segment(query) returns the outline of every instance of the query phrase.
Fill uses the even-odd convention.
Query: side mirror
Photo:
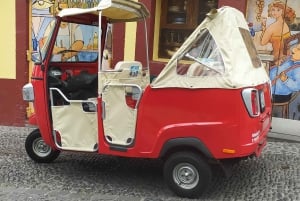
[[[39,64],[43,63],[42,62],[42,57],[40,51],[35,51],[31,53],[31,59],[34,63]]]

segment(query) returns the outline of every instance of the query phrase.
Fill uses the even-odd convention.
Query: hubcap
[[[45,143],[42,138],[38,138],[34,140],[32,145],[33,151],[36,155],[40,157],[44,157],[48,156],[51,152],[51,147],[46,144]]]
[[[186,189],[191,189],[195,187],[198,184],[199,180],[199,175],[197,170],[192,164],[186,163],[181,163],[177,165],[176,165],[174,169],[173,170],[173,178],[176,184],[180,186],[181,188]]]

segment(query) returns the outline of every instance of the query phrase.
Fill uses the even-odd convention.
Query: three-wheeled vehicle
[[[61,151],[72,151],[95,152],[100,154],[127,157],[158,159],[164,159],[164,178],[169,187],[177,194],[184,197],[194,197],[200,195],[206,188],[212,176],[212,165],[219,165],[225,168],[228,161],[237,161],[252,156],[259,156],[266,144],[266,139],[271,123],[271,99],[269,78],[253,44],[246,22],[242,13],[232,7],[222,7],[207,14],[207,18],[201,23],[174,54],[160,74],[150,82],[148,50],[140,50],[145,52],[146,64],[136,61],[118,61],[112,69],[108,69],[103,66],[102,57],[108,24],[112,23],[137,21],[144,22],[149,13],[143,4],[129,0],[101,0],[98,7],[85,9],[68,8],[61,11],[45,32],[45,42],[39,52],[31,53],[35,64],[30,83],[23,87],[24,100],[33,102],[35,112],[30,118],[30,122],[38,127],[26,139],[25,146],[28,154],[34,161],[47,163],[56,159]],[[80,45],[73,45],[79,41],[83,41]],[[68,31],[60,31],[67,26]],[[148,47],[147,36],[144,43]],[[63,41],[62,34],[68,42]],[[94,41],[96,35],[98,40]]]

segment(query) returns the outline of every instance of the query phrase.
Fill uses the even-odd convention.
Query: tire
[[[41,136],[39,129],[37,129],[33,131],[27,136],[25,143],[25,148],[28,155],[28,156],[36,162],[41,163],[49,163],[56,159],[59,156],[60,152],[59,150],[55,150],[45,143]]]
[[[194,198],[200,196],[206,189],[209,185],[212,177],[212,172],[210,167],[207,162],[203,160],[201,156],[193,152],[179,152],[172,155],[165,161],[164,168],[164,178],[166,183],[173,192],[179,196],[184,197],[190,198]]]

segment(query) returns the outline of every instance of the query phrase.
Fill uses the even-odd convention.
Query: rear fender
[[[166,141],[162,148],[160,152],[160,157],[165,157],[174,152],[178,151],[182,149],[186,150],[187,149],[191,149],[201,153],[207,158],[213,158],[212,154],[210,152],[204,144],[204,143],[199,140],[199,139],[191,137],[186,137],[188,138],[176,138]]]
[[[208,142],[212,142],[212,135],[205,135],[205,133],[221,133],[224,128],[224,123],[216,121],[218,122],[200,122],[182,123],[172,124],[162,127],[159,131],[156,138],[156,142],[152,143],[155,145],[152,153],[153,153],[158,157],[165,154],[165,153],[169,152],[170,148],[177,149],[176,147],[180,147],[191,148],[195,150],[200,151],[206,157],[211,158],[215,158],[215,154],[211,150],[215,150],[218,145],[213,143],[207,144]]]

